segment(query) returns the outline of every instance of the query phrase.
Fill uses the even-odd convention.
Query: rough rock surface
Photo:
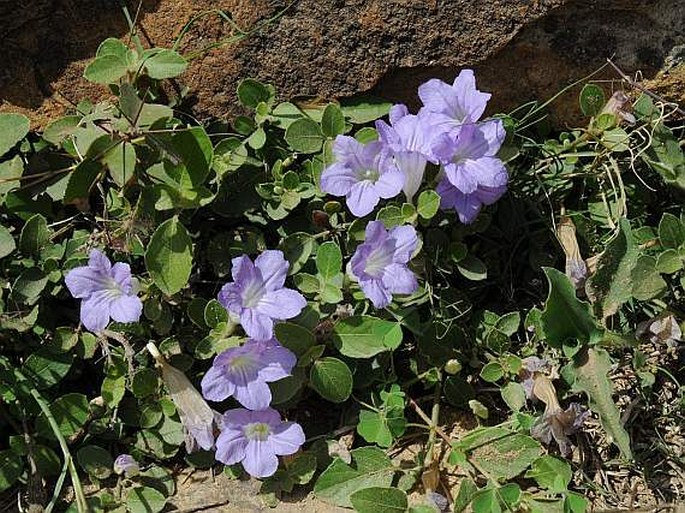
[[[230,44],[200,54],[179,81],[189,87],[194,113],[201,119],[235,115],[235,86],[240,79],[251,76],[273,83],[282,97],[301,95],[330,99],[370,91],[394,101],[415,102],[416,85],[431,76],[451,78],[464,66],[477,67],[479,86],[494,93],[492,110],[505,110],[532,98],[543,99],[601,66],[610,55],[628,74],[640,70],[646,79],[655,76],[668,60],[676,70],[683,57],[677,48],[685,43],[685,0],[297,0],[278,20],[262,25],[259,31],[237,44]],[[117,0],[26,0],[19,2],[0,0],[0,48],[5,64],[0,70],[0,110],[17,110],[28,113],[37,127],[58,115],[74,101],[105,96],[107,89],[87,83],[80,75],[102,39],[109,36],[127,36],[127,26]],[[141,0],[126,0],[133,17],[137,13],[144,43],[159,46],[170,46],[189,19],[208,9],[229,11],[238,25],[246,29],[255,27],[289,5],[281,0]],[[234,34],[231,25],[212,13],[195,22],[179,46],[184,53],[196,51]],[[662,72],[650,86],[662,91],[673,101],[685,100],[682,70],[678,73]],[[572,120],[577,111],[575,95],[569,95],[555,110],[564,121]],[[595,78],[616,79],[618,74],[606,68]],[[608,90],[619,85],[607,82]]]

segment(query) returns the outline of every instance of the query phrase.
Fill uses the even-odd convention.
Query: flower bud
[[[124,475],[128,478],[136,476],[140,471],[139,465],[136,461],[131,455],[125,454],[121,454],[115,459],[113,468],[115,473],[119,475]]]
[[[462,368],[462,364],[456,359],[451,359],[445,363],[444,369],[447,374],[454,375],[460,372]]]

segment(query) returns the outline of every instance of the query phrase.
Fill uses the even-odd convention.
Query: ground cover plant
[[[110,87],[113,99],[95,104],[83,102],[39,133],[30,132],[27,118],[11,114],[0,115],[0,264],[2,271],[0,313],[0,488],[12,503],[39,505],[48,511],[162,511],[176,489],[171,470],[179,465],[216,469],[234,478],[259,477],[264,502],[273,506],[296,487],[308,487],[320,501],[365,512],[583,512],[592,505],[676,501],[683,490],[673,480],[683,467],[678,435],[682,413],[680,342],[685,284],[685,160],[675,107],[636,88],[611,94],[587,78],[562,93],[578,95],[586,126],[554,132],[545,124],[545,104],[532,103],[507,114],[484,117],[490,94],[478,90],[474,73],[466,68],[450,83],[431,79],[416,91],[424,107],[417,112],[370,97],[318,105],[279,101],[273,87],[245,77],[236,93],[249,116],[202,125],[183,112],[184,95],[164,82],[182,74],[187,60],[173,49],[144,49],[135,36],[130,44],[106,39],[85,71],[86,79]],[[607,472],[640,478],[649,488],[626,498],[614,489]]]

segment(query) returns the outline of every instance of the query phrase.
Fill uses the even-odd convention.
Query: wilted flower
[[[283,422],[278,412],[270,408],[258,411],[254,411],[238,408],[226,412],[222,419],[221,433],[217,439],[216,459],[227,465],[241,463],[246,471],[252,476],[261,478],[273,475],[278,467],[278,455],[290,455],[296,453],[305,441],[305,435],[300,425],[293,422]]]
[[[548,375],[551,371],[551,366],[549,361],[533,356],[522,359],[522,365],[519,374],[519,378],[529,400],[534,398],[533,391],[535,380],[539,375]]]
[[[634,115],[626,109],[626,106],[630,107],[629,103],[630,99],[623,91],[619,90],[614,92],[603,108],[600,114],[609,113],[615,115],[618,122],[625,122],[630,125],[634,125],[636,123],[636,119]]]
[[[508,174],[503,163],[496,155],[506,135],[501,121],[493,120],[477,125],[471,124],[462,126],[458,133],[441,134],[435,140],[432,147],[434,153],[442,162],[445,176],[436,189],[441,198],[441,208],[446,209],[455,209],[459,215],[460,221],[466,224],[473,222],[484,204],[489,205],[498,200],[506,191],[508,180]]]
[[[230,348],[216,356],[212,366],[203,378],[201,383],[203,396],[208,400],[220,401],[232,396],[245,407],[252,410],[260,410],[268,407],[272,399],[272,395],[267,383],[277,381],[290,375],[292,368],[297,364],[297,357],[289,350],[281,346],[276,339],[265,341],[248,340],[243,346]]]
[[[322,191],[338,196],[345,196],[347,206],[355,216],[362,217],[372,212],[374,208],[382,198],[386,199],[391,198],[399,194],[404,184],[404,177],[400,170],[392,163],[386,160],[381,164],[381,157],[380,152],[383,146],[378,142],[373,142],[363,145],[352,137],[339,135],[335,140],[332,148],[337,161],[325,169],[322,174],[320,183]]]
[[[306,300],[299,292],[283,287],[289,266],[280,250],[267,250],[257,257],[254,263],[245,255],[233,259],[231,272],[234,281],[224,285],[218,295],[219,302],[230,312],[238,316],[241,324],[249,337],[256,340],[270,340],[273,336],[274,320],[282,320],[296,317],[306,305]]]
[[[358,247],[351,259],[348,271],[357,279],[362,290],[376,308],[384,308],[392,301],[392,294],[410,294],[418,290],[418,284],[415,274],[406,267],[418,244],[418,239],[415,229],[411,226],[397,226],[388,231],[381,221],[372,221],[367,224],[365,235],[365,242]]]
[[[640,338],[644,338],[653,343],[660,343],[668,345],[675,345],[682,340],[682,332],[677,320],[673,314],[669,312],[664,313],[647,321],[640,323],[637,328],[636,335]]]
[[[546,408],[545,412],[531,428],[531,435],[538,440],[546,444],[550,444],[553,438],[559,447],[561,453],[565,455],[569,453],[572,446],[568,437],[576,432],[582,425],[584,421],[589,415],[589,411],[576,403],[571,403],[567,409],[563,411],[560,407],[552,408]]]
[[[130,266],[125,263],[116,263],[112,265],[109,259],[97,249],[92,249],[89,255],[88,265],[72,269],[66,275],[65,282],[72,296],[82,300],[80,315],[81,322],[89,331],[98,332],[104,330],[111,319],[124,323],[137,322],[142,314],[142,301],[136,296],[138,287],[137,280],[131,276]]]
[[[581,255],[576,235],[576,227],[570,217],[564,216],[560,221],[557,230],[557,236],[565,254],[566,258],[565,272],[577,290],[583,287],[587,278],[588,272],[587,266]]]
[[[128,478],[136,476],[140,472],[140,468],[137,462],[131,455],[127,454],[120,454],[115,460],[113,465],[113,469],[116,474],[120,475],[124,475]]]
[[[424,105],[424,109],[431,112],[444,115],[453,127],[468,123],[474,123],[480,119],[492,94],[479,91],[476,87],[474,72],[470,69],[463,69],[455,79],[452,86],[438,79],[432,79],[421,85],[418,94]]]
[[[409,114],[405,105],[394,105],[390,112],[390,126],[384,120],[376,120],[376,127],[380,140],[383,145],[382,165],[390,165],[388,161],[398,168],[404,176],[402,189],[410,203],[422,183],[427,163],[430,162],[438,163],[432,152],[432,143],[441,132],[440,121],[437,116],[429,112],[417,115]]]
[[[186,434],[185,441],[187,452],[193,452],[199,447],[205,450],[213,449],[215,437],[215,428],[221,416],[212,410],[202,396],[194,387],[183,372],[168,364],[155,345],[151,341],[146,347],[162,371],[162,378],[165,384],[178,413]]]

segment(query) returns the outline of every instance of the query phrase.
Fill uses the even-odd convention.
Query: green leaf
[[[495,361],[496,362],[489,362],[481,369],[480,376],[485,381],[493,383],[497,381],[502,378],[504,374],[504,370],[501,364]]]
[[[215,299],[211,299],[206,305],[204,309],[203,316],[204,323],[210,328],[216,328],[221,323],[225,323],[229,321],[228,313],[225,307]]]
[[[591,347],[585,349],[576,355],[573,361],[564,368],[564,377],[572,379],[573,390],[585,392],[589,399],[589,405],[592,410],[599,415],[602,425],[614,444],[618,447],[623,457],[627,460],[632,459],[629,436],[622,424],[620,413],[612,398],[613,389],[609,376],[611,369],[611,364],[609,356],[605,350],[598,347]]]
[[[159,384],[158,372],[156,370],[147,368],[136,370],[131,383],[131,389],[134,395],[138,398],[143,398],[152,395],[157,391]]]
[[[631,299],[632,293],[631,274],[638,260],[639,251],[632,234],[629,221],[621,217],[618,233],[609,243],[598,259],[596,270],[588,282],[587,289],[597,307],[598,313],[602,318],[606,318],[616,313],[621,305]]]
[[[48,282],[48,276],[36,267],[31,267],[21,274],[14,283],[12,287],[11,298],[14,302],[25,305],[34,305],[39,299],[41,294]]]
[[[340,274],[342,269],[342,254],[340,248],[335,242],[329,241],[320,245],[317,252],[316,261],[317,268],[322,279],[326,282],[328,282]]]
[[[586,84],[581,91],[579,99],[580,107],[584,115],[589,117],[596,116],[602,109],[606,102],[606,101],[603,89],[599,86],[595,84]]]
[[[212,167],[220,177],[228,172],[236,170],[246,162],[248,157],[248,151],[242,140],[236,137],[230,137],[220,141],[214,149],[214,158],[212,163]]]
[[[570,465],[564,460],[552,456],[546,455],[539,458],[532,463],[530,470],[526,472],[525,477],[535,479],[540,487],[548,490],[552,493],[564,493],[567,489],[572,477],[572,471]]]
[[[515,382],[510,382],[502,388],[501,393],[502,397],[505,402],[513,412],[517,412],[526,404],[526,394],[522,385]]]
[[[6,227],[0,224],[0,259],[5,257],[11,254],[16,248],[16,244],[14,239],[12,235]]]
[[[393,104],[379,98],[362,95],[356,97],[341,100],[341,109],[344,115],[354,124],[365,124],[380,118],[388,114]]]
[[[355,492],[362,489],[372,487],[389,487],[392,483],[395,469],[391,461],[382,450],[375,447],[363,447],[350,451],[352,462],[350,466],[337,457],[317,480],[313,492],[318,499],[342,507],[353,507],[349,497]]]
[[[107,479],[112,473],[113,465],[113,461],[112,457],[108,451],[98,446],[92,445],[88,445],[79,449],[77,453],[77,459],[80,465],[89,475],[99,479]]]
[[[304,113],[295,105],[289,102],[279,103],[273,110],[272,115],[280,128],[286,129],[295,121],[304,117]]]
[[[574,339],[582,343],[588,343],[592,335],[598,330],[590,309],[590,305],[577,299],[574,287],[566,275],[552,268],[544,268],[548,281],[550,290],[541,319],[542,324],[548,343],[555,348],[560,348],[570,339]]]
[[[388,321],[369,316],[353,316],[338,322],[333,331],[333,343],[343,355],[353,358],[370,358],[382,352],[396,349],[401,343],[403,336],[400,323]]]
[[[107,55],[113,55],[121,57],[122,59],[126,59],[129,49],[119,38],[110,37],[101,42],[96,52],[96,57]]]
[[[127,73],[128,69],[128,65],[124,58],[118,55],[110,54],[106,54],[94,59],[85,69],[83,75],[86,80],[94,83],[106,85],[115,83]]]
[[[56,384],[66,376],[72,365],[73,358],[71,354],[67,353],[57,353],[52,351],[47,348],[42,348],[31,354],[24,363],[23,368],[25,375],[31,379],[38,390],[48,388]]]
[[[331,357],[326,357],[315,361],[310,370],[310,383],[313,389],[325,399],[335,403],[341,403],[348,399],[352,391],[353,380],[351,371],[347,365],[339,359]]]
[[[459,487],[459,491],[454,501],[453,509],[453,513],[462,513],[468,506],[471,502],[473,497],[478,490],[477,486],[471,478],[466,477],[461,480]]]
[[[98,162],[90,160],[85,160],[78,164],[71,174],[68,181],[63,200],[66,204],[79,202],[88,200],[92,188],[95,184],[100,175],[102,168]]]
[[[238,86],[237,91],[238,99],[243,106],[253,109],[256,109],[260,102],[268,103],[272,99],[273,95],[272,91],[267,86],[256,80],[248,78],[241,81]]]
[[[136,163],[136,153],[135,148],[130,142],[123,142],[118,144],[104,155],[101,160],[103,164],[107,166],[111,176],[114,181],[119,187],[123,187],[130,181],[133,176]]]
[[[166,504],[166,499],[163,494],[154,488],[148,487],[141,487],[137,486],[129,490],[125,502],[127,510],[131,513],[157,513],[162,511]]]
[[[160,50],[155,50],[153,55],[145,60],[145,67],[150,78],[157,79],[163,79],[176,77],[182,74],[186,69],[188,65],[187,61],[178,53],[169,49],[162,49]]]
[[[475,493],[471,506],[474,513],[501,513],[502,511],[499,501],[497,497],[497,493],[492,487]]]
[[[323,134],[328,137],[334,138],[339,135],[345,132],[345,121],[344,116],[340,108],[334,104],[329,104],[325,109],[322,116],[321,125]]]
[[[359,414],[359,421],[357,427],[357,431],[367,442],[376,443],[382,447],[390,447],[395,439],[401,436],[405,431],[407,422],[404,413],[403,407],[391,407],[387,408],[383,408],[379,411],[361,410]]]
[[[36,256],[48,241],[50,234],[46,219],[41,214],[36,214],[27,220],[20,234],[19,245],[20,251],[27,256]]]
[[[654,257],[647,255],[642,255],[639,258],[631,274],[632,288],[632,296],[636,299],[644,301],[660,296],[667,289],[667,284],[657,271],[657,262]]]
[[[0,204],[2,204],[7,194],[21,186],[21,181],[18,179],[22,176],[24,169],[24,163],[20,155],[17,155],[13,158],[0,163]]]
[[[314,238],[309,234],[302,232],[296,232],[285,238],[281,244],[280,248],[283,252],[286,259],[290,264],[289,275],[299,272],[308,260],[314,250],[315,242]]]
[[[29,119],[24,115],[13,113],[0,113],[0,158],[11,149],[28,134],[30,127]]]
[[[487,278],[487,269],[484,263],[474,255],[469,254],[457,263],[457,268],[462,275],[469,280],[474,281],[481,281]]]
[[[181,290],[188,282],[192,268],[192,241],[186,229],[180,222],[176,216],[161,224],[156,230],[150,240],[145,256],[145,264],[154,282],[163,293],[170,296]]]
[[[677,272],[683,268],[683,259],[676,249],[667,249],[667,250],[658,255],[655,269],[659,273],[672,274]]]
[[[70,393],[58,398],[50,404],[50,410],[55,420],[62,435],[66,438],[70,438],[83,427],[89,415],[89,409],[88,400],[85,395],[77,393]],[[37,434],[45,438],[49,438],[54,439],[54,434],[43,412],[36,418],[36,430]]]
[[[0,451],[0,493],[5,491],[11,487],[23,473],[24,466],[22,458],[11,449]]]
[[[613,152],[620,152],[627,151],[629,148],[630,137],[624,129],[617,127],[604,131],[601,142],[606,148]]]
[[[665,213],[660,220],[658,230],[660,243],[665,249],[670,248],[677,249],[685,244],[685,227],[679,218],[669,213]]]
[[[69,136],[71,136],[81,120],[81,116],[72,115],[70,116],[65,116],[50,123],[45,129],[42,135],[43,139],[52,144],[58,146],[62,144]]]
[[[513,336],[518,330],[521,321],[519,312],[510,312],[503,315],[495,322],[494,328],[503,333],[509,337]]]
[[[289,349],[299,357],[316,344],[316,340],[315,336],[310,330],[303,326],[289,322],[279,322],[274,327],[275,338],[285,347]]]
[[[308,118],[304,118],[296,120],[286,128],[285,138],[286,141],[292,149],[298,152],[310,154],[320,151],[323,145],[324,137],[320,127],[316,122]]]
[[[440,197],[434,190],[426,190],[419,195],[417,203],[417,211],[420,217],[426,219],[430,219],[436,215],[439,209],[440,203]]]
[[[408,507],[408,500],[405,492],[396,488],[376,487],[370,487],[353,492],[350,496],[350,501],[355,510],[360,513],[404,513]]]

